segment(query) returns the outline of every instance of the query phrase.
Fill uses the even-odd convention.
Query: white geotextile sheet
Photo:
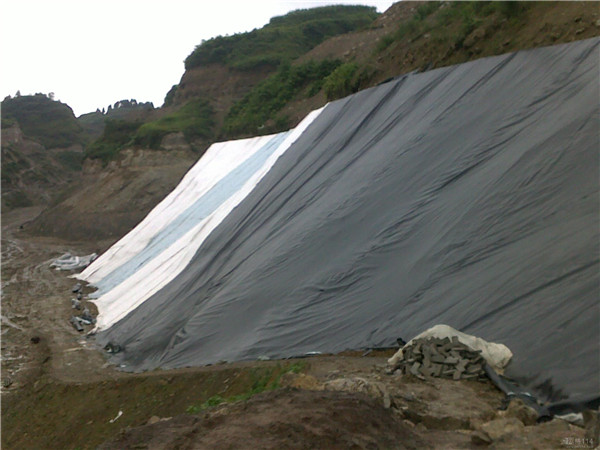
[[[108,328],[120,320],[177,276],[187,265],[207,237],[221,222],[253,189],[268,172],[277,160],[298,138],[324,108],[320,108],[308,114],[306,118],[296,127],[260,168],[237,192],[220,205],[221,206],[173,244],[124,281],[97,299],[92,300],[97,306],[99,311],[95,331]]]
[[[199,197],[207,192],[224,177],[243,163],[277,135],[269,135],[253,138],[237,140],[213,144],[193,167],[188,172],[176,188],[151,211],[139,224],[120,240],[112,246],[84,271],[73,276],[93,284],[101,280],[145,248],[153,237],[167,226],[192,204]]]

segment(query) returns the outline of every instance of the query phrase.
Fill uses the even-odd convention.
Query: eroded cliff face
[[[221,64],[214,63],[204,66],[186,70],[176,88],[171,109],[175,109],[193,99],[201,98],[209,101],[215,112],[216,128],[220,128],[223,122],[224,117],[235,102],[240,100],[258,83],[275,71],[271,68],[260,68],[242,71],[233,69]]]
[[[2,128],[1,133],[1,137],[2,145],[12,145],[17,144],[22,142],[24,138],[22,131],[18,125],[14,125],[6,128]]]
[[[38,142],[25,136],[17,124],[2,129],[1,141],[2,169],[2,210],[8,210],[18,207],[46,204],[52,201],[55,195],[76,177],[81,167],[81,162],[83,158],[83,147],[79,144],[74,144],[65,148],[58,148],[48,149]]]
[[[120,159],[105,166],[98,160],[85,160],[81,178],[72,185],[62,201],[44,211],[32,224],[28,231],[36,234],[57,236],[62,238],[87,240],[93,242],[103,239],[117,239],[132,228],[159,202],[176,186],[187,171],[196,161],[199,156],[183,146],[177,150],[174,145],[170,152],[142,149],[125,149]]]

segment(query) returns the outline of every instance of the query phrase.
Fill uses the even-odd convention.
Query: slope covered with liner
[[[164,221],[166,217],[172,220],[152,235],[143,232],[147,229],[139,227],[144,247],[139,244],[140,239],[132,239],[129,246],[122,246],[118,250],[134,248],[138,253],[130,252],[131,257],[120,265],[113,264],[113,270],[93,284],[99,288],[95,294],[98,298],[95,302],[98,307],[97,329],[108,327],[123,317],[174,278],[188,263],[204,240],[212,231],[252,190],[278,159],[322,110],[317,110],[308,115],[295,129],[277,135],[233,141],[215,145],[219,153],[211,153],[208,163],[203,164],[202,158],[197,165],[204,168],[198,171],[195,166],[182,181],[183,189],[179,186],[174,190],[179,193],[169,205],[160,204],[149,215]],[[228,164],[234,167],[229,172],[221,170],[221,177],[208,188],[200,190],[196,186],[207,186],[206,178]],[[232,153],[238,155],[241,162],[235,165],[230,157]],[[108,259],[100,270],[110,266],[114,259]],[[149,230],[153,221],[149,221]],[[244,155],[244,148],[249,155]],[[118,262],[124,260],[116,258]]]
[[[554,389],[550,399],[598,394],[599,291],[598,136],[598,38],[565,45],[520,52],[406,76],[330,104],[235,210],[213,231],[184,270],[166,286],[97,338],[102,342],[112,341],[125,349],[115,357],[130,370],[179,367],[259,357],[286,357],[311,351],[334,352],[346,349],[392,344],[398,336],[409,338],[437,323],[445,323],[464,332],[507,345],[515,355],[509,372],[534,386],[547,379]]]
[[[246,182],[266,161],[287,137],[288,133],[280,133],[263,142],[245,161],[224,175],[209,189],[201,195],[193,197],[191,203],[182,211],[164,228],[154,235],[145,247],[122,264],[114,269],[100,280],[93,284],[99,289],[94,295],[99,296],[114,288],[141,269],[199,223],[212,215],[217,208],[243,186]],[[176,212],[169,209],[163,215],[169,215]],[[253,139],[248,139],[246,144],[254,144]],[[174,206],[179,206],[179,201]]]

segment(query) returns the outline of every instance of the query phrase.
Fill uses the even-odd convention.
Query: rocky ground
[[[514,402],[503,412],[503,395],[489,381],[453,380],[430,378],[422,380],[400,372],[389,374],[386,362],[393,352],[359,352],[282,361],[251,361],[196,368],[138,374],[123,373],[113,368],[93,342],[70,326],[73,279],[48,267],[51,260],[68,250],[78,255],[109,246],[111,242],[80,243],[28,236],[24,229],[40,209],[26,208],[2,216],[2,448],[10,449],[127,448],[436,448],[593,448],[588,431],[558,419],[537,425],[532,411]]]
[[[316,374],[285,374],[282,378],[282,389],[257,395],[245,402],[227,403],[205,410],[201,415],[181,415],[165,418],[151,417],[146,425],[123,430],[113,439],[100,447],[106,449],[135,448],[171,449],[176,448],[367,448],[450,449],[483,447],[536,449],[569,448],[569,442],[588,443],[583,429],[557,419],[543,424],[536,424],[534,414],[519,401],[512,402],[506,411],[499,410],[503,396],[489,383],[433,379],[425,381],[403,376],[397,377],[384,375],[382,358],[357,358],[331,357],[311,360],[307,372]],[[342,359],[344,370],[334,369]]]

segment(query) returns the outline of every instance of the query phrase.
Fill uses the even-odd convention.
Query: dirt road
[[[51,238],[32,237],[27,235],[27,224],[41,211],[40,206],[15,210],[2,216],[2,366],[3,390],[15,390],[25,386],[40,376],[40,371],[47,372],[58,380],[69,382],[86,381],[105,378],[110,371],[103,367],[106,361],[93,347],[90,341],[73,329],[68,320],[72,314],[71,303],[71,287],[75,284],[75,280],[68,278],[68,273],[54,270],[49,266],[52,260],[68,251],[74,254],[87,254],[106,243],[88,243],[66,242]]]

